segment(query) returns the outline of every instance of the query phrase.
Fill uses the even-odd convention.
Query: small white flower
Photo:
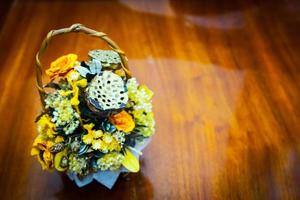
[[[80,73],[73,71],[72,71],[69,76],[71,80],[75,81],[79,79],[80,75]]]

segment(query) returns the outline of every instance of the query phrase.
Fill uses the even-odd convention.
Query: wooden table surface
[[[108,1],[20,1],[13,2],[1,15],[0,41],[0,199],[181,199],[300,199],[300,21],[300,3],[295,0],[285,1],[274,0],[258,1],[233,0],[221,1],[176,1],[170,0],[152,1],[130,0]],[[145,149],[142,159],[141,172],[120,178],[113,189],[109,190],[98,184],[94,183],[80,189],[63,174],[43,172],[36,159],[30,156],[31,143],[36,135],[34,119],[41,109],[35,83],[34,64],[35,54],[48,30],[65,27],[78,22],[97,30],[107,33],[127,53],[131,70],[141,83],[145,83],[155,92],[154,107],[156,122],[156,132],[150,145]],[[105,43],[81,34],[71,34],[55,38],[44,56],[43,62],[47,66],[53,59],[70,52],[79,54],[81,59],[85,59],[89,49],[106,48]]]

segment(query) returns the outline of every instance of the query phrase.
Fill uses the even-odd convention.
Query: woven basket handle
[[[51,30],[43,41],[41,46],[37,54],[36,55],[36,75],[37,85],[39,92],[42,104],[44,107],[45,92],[42,80],[42,65],[40,59],[43,54],[47,48],[53,36],[60,35],[72,32],[81,32],[89,35],[95,37],[97,37],[103,40],[117,53],[118,53],[121,59],[121,66],[125,73],[127,78],[131,78],[131,74],[128,67],[127,59],[125,54],[114,41],[111,40],[105,33],[96,31],[86,27],[80,24],[73,24],[68,28],[64,28],[56,30]]]

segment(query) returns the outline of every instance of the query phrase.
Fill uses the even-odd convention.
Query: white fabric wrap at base
[[[92,182],[93,180],[94,179],[106,187],[110,189],[113,187],[119,176],[121,172],[128,172],[128,170],[126,168],[122,167],[118,170],[112,171],[108,170],[106,171],[99,171],[88,175],[84,178],[83,179],[79,179],[77,175],[74,173],[70,173],[72,172],[67,173],[68,177],[76,183],[78,187],[82,187]],[[134,147],[136,150],[141,151],[147,146],[151,139],[152,138],[147,138],[141,143],[135,145],[137,146]],[[139,161],[139,154],[133,151],[131,151],[133,154]]]

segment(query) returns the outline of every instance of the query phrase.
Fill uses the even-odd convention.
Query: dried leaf
[[[67,169],[67,165],[66,167],[62,167],[61,164],[61,162],[64,156],[66,156],[66,150],[65,150],[63,151],[62,151],[56,154],[54,160],[54,164],[55,168],[59,171],[64,171]]]
[[[86,77],[87,74],[91,72],[86,68],[81,66],[76,66],[75,69],[79,72],[81,76]]]
[[[102,68],[101,63],[100,61],[94,59],[89,63],[90,69],[91,74],[98,74],[100,73]]]

